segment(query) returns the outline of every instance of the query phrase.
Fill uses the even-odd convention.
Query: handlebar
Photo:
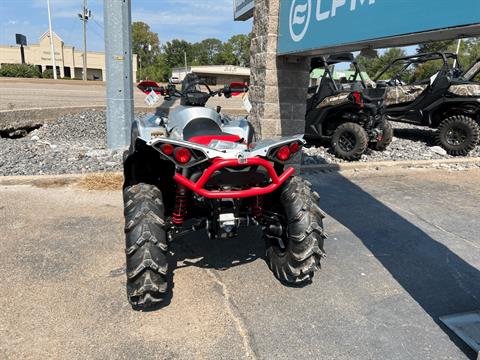
[[[234,95],[238,93],[248,92],[248,86],[244,84],[234,84],[237,86],[226,85],[222,88],[217,90],[212,91],[208,84],[203,80],[196,80],[187,86],[183,91],[183,92],[176,89],[175,85],[168,85],[166,88],[162,86],[158,87],[153,86],[149,87],[150,91],[154,91],[165,97],[168,101],[172,97],[186,97],[188,93],[193,93],[188,90],[197,85],[203,85],[207,88],[209,97],[220,96],[223,94],[227,99]]]

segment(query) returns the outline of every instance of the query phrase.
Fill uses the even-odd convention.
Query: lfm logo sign
[[[298,42],[303,39],[309,27],[312,10],[312,0],[292,0],[292,4],[290,9],[289,22],[289,29],[291,37],[294,42]],[[357,1],[360,5],[364,5],[368,1],[369,5],[375,4],[375,0],[326,0],[331,3],[331,9],[325,9],[322,6],[322,0],[316,0],[316,6],[315,17],[318,22],[323,21],[331,17],[336,17],[337,9],[346,5],[348,1],[350,2],[350,11],[355,11],[357,7]],[[323,4],[327,3],[323,0]]]

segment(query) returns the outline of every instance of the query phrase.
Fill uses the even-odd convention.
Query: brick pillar
[[[276,56],[278,34],[279,0],[255,0],[253,31],[253,37],[251,45],[251,83],[249,93],[249,98],[252,104],[252,109],[250,115],[250,120],[256,129],[257,137],[266,138],[304,133],[307,90],[309,83],[309,63],[308,58],[292,56]]]

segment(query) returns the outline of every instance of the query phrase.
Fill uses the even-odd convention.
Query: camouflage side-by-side
[[[473,97],[480,97],[480,84],[457,84],[459,85],[454,85],[450,86],[448,90],[449,92],[458,96]]]
[[[317,105],[317,108],[321,108],[329,106],[334,106],[349,102],[348,97],[350,93],[348,92],[343,92],[345,93],[340,93],[336,95],[327,97],[323,100]]]
[[[385,103],[387,106],[392,105],[403,103],[412,102],[426,89],[427,85],[405,85],[399,86],[389,87],[386,92],[385,99]]]

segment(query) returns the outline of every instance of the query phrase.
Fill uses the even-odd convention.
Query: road
[[[105,84],[102,82],[87,82],[86,84],[81,81],[73,80],[62,80],[57,81],[45,79],[22,79],[0,78],[0,110],[14,110],[34,108],[56,107],[65,106],[104,106],[106,95]],[[226,109],[244,109],[240,97],[235,97],[228,99],[217,97],[209,101],[209,106],[214,108],[218,105]],[[135,87],[134,92],[134,101],[137,106],[147,106],[144,102],[145,95]],[[157,106],[162,106],[163,101],[160,101]]]
[[[171,245],[176,261],[173,295],[167,307],[151,312],[134,312],[126,302],[122,222],[121,192],[101,192],[70,188],[38,188],[27,186],[0,186],[0,358],[7,359],[318,359],[472,359],[475,355],[437,320],[439,315],[480,309],[480,225],[478,218],[480,171],[447,172],[440,170],[407,171],[395,173],[357,173],[349,176],[332,173],[305,173],[322,197],[321,204],[328,214],[325,227],[330,236],[326,244],[328,257],[311,285],[300,288],[285,287],[277,282],[262,259],[263,246],[258,240],[259,230],[244,231],[239,238],[227,241],[210,241],[203,232],[195,233]]]

